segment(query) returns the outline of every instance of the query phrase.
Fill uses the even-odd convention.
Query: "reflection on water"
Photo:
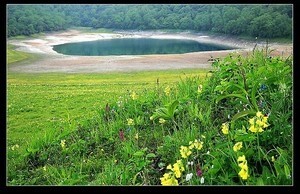
[[[52,48],[57,52],[67,55],[93,56],[123,55],[138,55],[161,54],[179,54],[193,52],[203,51],[224,50],[233,49],[231,47],[220,45],[201,43],[191,40],[165,39],[139,38],[124,38],[122,39],[116,39],[102,40],[82,42],[62,44],[60,45],[56,45]]]

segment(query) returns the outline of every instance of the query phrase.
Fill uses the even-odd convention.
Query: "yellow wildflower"
[[[196,138],[194,141],[194,146],[197,150],[201,150],[203,146],[203,142],[199,142]]]
[[[241,156],[239,156],[237,160],[239,163],[238,165],[241,169],[239,173],[238,173],[240,177],[244,180],[246,180],[250,175],[248,174],[248,170],[247,161],[245,157],[245,155]]]
[[[172,169],[172,165],[170,163],[167,167],[167,169],[173,170]]]
[[[61,143],[60,143],[63,150],[65,148],[65,144],[66,140],[61,140]]]
[[[44,165],[43,170],[46,171],[46,166],[45,167]]]
[[[264,123],[268,123],[267,122],[268,117],[266,116],[265,115],[262,119],[263,124]]]
[[[172,171],[175,175],[176,178],[180,178],[181,176],[181,171],[182,173],[185,169],[184,168],[181,160],[176,160],[178,161],[174,164],[173,165],[173,169],[170,163],[167,167],[167,169],[168,169]]]
[[[192,154],[192,153],[189,148],[185,146],[181,146],[180,153],[182,157],[182,158],[186,158],[190,155]]]
[[[256,114],[257,117],[262,117],[263,115],[259,110]]]
[[[238,142],[233,146],[233,150],[236,152],[242,148],[243,146],[242,147],[242,142]]]
[[[159,122],[161,124],[163,124],[167,121],[165,119],[161,118],[160,117]]]
[[[153,120],[155,118],[152,116],[151,115],[150,120]]]
[[[199,85],[198,88],[197,92],[199,93],[203,92],[202,91],[203,86],[201,85]]]
[[[184,171],[185,170],[183,164],[181,160],[177,160],[177,162],[176,162],[179,166],[181,171]]]
[[[189,141],[189,148],[190,150],[194,148],[194,146],[193,141]]]
[[[181,173],[180,168],[178,163],[175,163],[173,166],[173,170],[175,174],[176,178],[180,178],[181,177]]]
[[[223,123],[222,126],[222,133],[226,135],[227,133],[228,135],[229,128],[228,124],[229,125],[228,123]]]
[[[259,126],[261,127],[265,125],[264,124],[261,120],[257,119],[255,123]]]
[[[136,100],[138,96],[135,92],[132,92],[131,95],[130,95],[133,100]]]
[[[252,125],[254,125],[254,118],[250,118],[252,119],[249,119],[249,123]]]
[[[240,177],[244,180],[245,180],[249,177],[250,177],[248,173],[248,170],[242,168],[239,173],[238,173]]]
[[[273,162],[275,162],[275,157],[273,155],[271,158],[272,163]]]
[[[170,88],[171,87],[167,86],[164,91],[167,96],[169,96],[170,92]]]
[[[161,179],[160,177],[161,183],[164,187],[165,186],[178,185],[178,180],[171,174],[173,173],[165,173]]]
[[[138,140],[139,138],[139,136],[137,132],[135,135],[135,139]]]
[[[134,125],[134,120],[130,118],[128,119],[127,120],[127,125]]]
[[[263,132],[264,131],[263,128],[265,128],[269,126],[269,124],[267,122],[268,117],[263,115],[259,110],[254,117],[250,119],[249,120],[250,125],[251,125],[249,129],[251,132],[255,133],[259,132]]]
[[[251,125],[249,129],[250,131],[254,133],[258,131],[257,130],[254,126],[255,125]]]
[[[258,127],[257,130],[259,132],[263,132],[264,130],[263,131],[262,127]]]
[[[246,161],[245,156],[246,155],[241,155],[243,156],[239,156],[237,161],[240,162],[245,162]]]
[[[247,162],[245,161],[246,162],[242,162],[237,165],[240,167],[240,168],[248,170]]]

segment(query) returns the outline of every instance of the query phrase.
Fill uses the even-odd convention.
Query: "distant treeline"
[[[121,29],[130,30],[178,29],[184,30],[207,31],[235,35],[245,35],[264,38],[287,37],[292,37],[292,26],[293,22],[292,5],[261,5],[263,4],[251,5],[244,4],[238,5],[214,5],[210,4],[188,5],[173,4],[169,5],[162,4],[127,5],[117,4],[119,5],[51,5],[7,5],[7,19],[8,25],[7,32],[8,36],[24,35],[28,35],[41,32],[62,30],[75,26],[99,28]]]

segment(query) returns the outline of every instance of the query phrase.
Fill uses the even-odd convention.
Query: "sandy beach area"
[[[129,32],[123,31],[112,33],[84,33],[77,30],[69,30],[62,32],[49,33],[36,39],[16,40],[8,40],[8,43],[17,46],[16,50],[32,53],[36,53],[40,55],[39,59],[35,61],[15,63],[8,66],[8,71],[19,72],[38,73],[47,72],[84,73],[102,72],[125,71],[157,70],[170,69],[199,68],[211,68],[210,58],[221,58],[232,52],[237,52],[243,55],[251,53],[256,43],[259,49],[266,46],[266,42],[243,41],[226,37],[210,36],[199,34],[194,34],[186,32],[178,33],[169,33],[153,31],[137,32]],[[139,55],[107,56],[72,56],[60,54],[56,52],[52,49],[54,45],[62,44],[72,42],[77,42],[98,40],[105,39],[111,39],[113,38],[138,38],[187,39],[194,40],[205,43],[211,43],[227,45],[238,48],[233,50],[215,51],[197,52],[182,54],[152,55]],[[293,51],[293,44],[274,44],[268,44],[269,48],[273,50],[271,55],[290,56]]]

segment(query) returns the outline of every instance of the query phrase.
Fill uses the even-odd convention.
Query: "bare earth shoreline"
[[[251,52],[257,42],[243,41],[226,37],[219,37],[188,33],[171,33],[144,31],[146,32],[126,32],[104,33],[85,33],[75,30],[67,30],[69,31],[50,33],[39,38],[24,40],[10,40],[7,42],[16,46],[18,50],[33,53],[37,53],[41,56],[37,61],[12,64],[8,66],[8,70],[14,72],[40,73],[47,72],[82,73],[125,71],[157,70],[170,69],[201,68],[211,68],[211,63],[208,59],[227,56],[230,52],[238,52],[244,55]],[[189,39],[201,42],[220,44],[236,47],[239,49],[231,50],[198,52],[182,54],[154,55],[150,55],[98,56],[70,56],[57,53],[51,49],[53,45],[61,44],[71,42],[77,42],[116,38],[156,38]],[[273,44],[268,45],[270,49],[273,49],[272,55],[287,56],[292,55],[293,49],[293,44]],[[267,43],[258,43],[258,47],[264,48]]]

